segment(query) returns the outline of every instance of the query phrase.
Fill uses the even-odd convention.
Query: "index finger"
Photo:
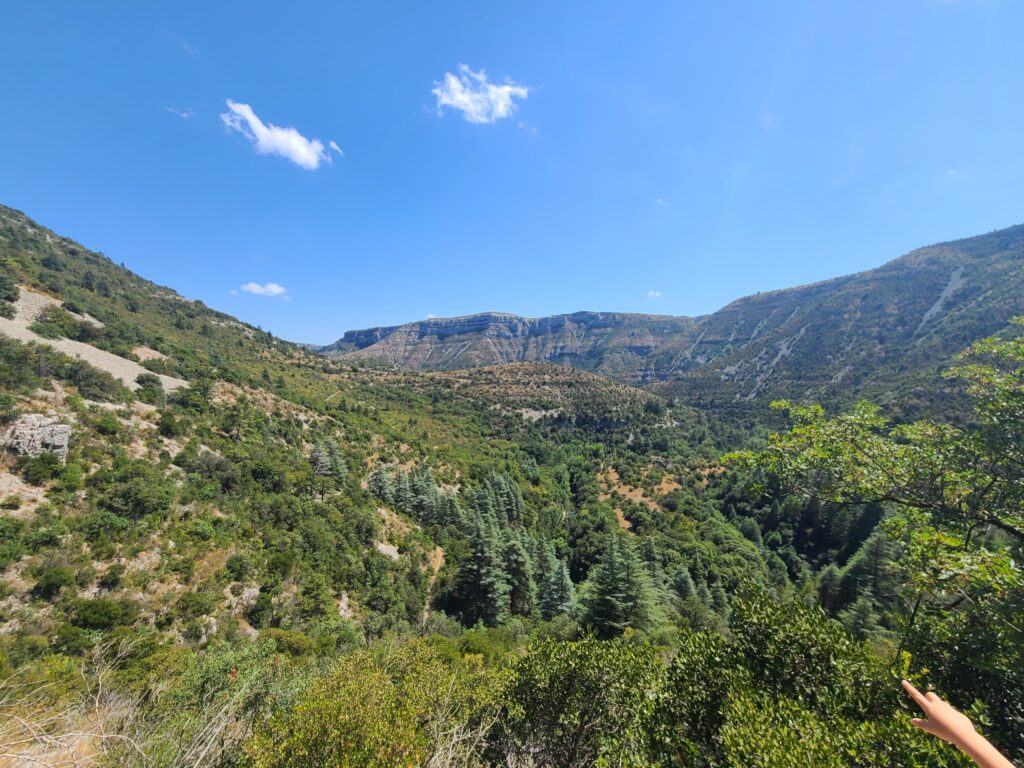
[[[902,685],[906,691],[924,711],[929,703],[927,699],[907,680],[903,680]]]

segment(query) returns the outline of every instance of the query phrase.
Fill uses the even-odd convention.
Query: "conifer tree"
[[[463,623],[471,626],[479,621],[489,626],[496,626],[507,619],[510,607],[510,589],[501,558],[501,551],[496,528],[491,522],[472,514],[469,524],[469,556],[460,564],[455,581],[455,599],[459,607]]]
[[[860,640],[870,639],[881,630],[879,623],[880,615],[876,612],[874,602],[869,595],[862,595],[847,609],[841,612],[837,617],[850,633]]]
[[[371,493],[386,504],[391,505],[395,504],[395,489],[394,484],[389,474],[382,469],[379,469],[372,474],[369,481],[369,489]]]
[[[835,564],[828,564],[819,574],[817,580],[817,590],[819,603],[828,613],[833,614],[841,607],[841,572]]]
[[[555,559],[549,576],[541,591],[539,606],[542,618],[549,620],[561,614],[573,614],[576,604],[575,589],[570,577],[568,566],[565,561]]]
[[[336,485],[341,486],[347,478],[348,474],[348,469],[344,459],[341,455],[338,445],[332,438],[326,444],[330,474],[335,481]]]
[[[654,597],[649,575],[643,564],[637,556],[632,545],[623,534],[613,533],[608,538],[605,551],[593,570],[591,577],[591,588],[584,622],[592,627],[600,638],[609,638],[621,634],[625,628],[645,629],[651,624],[654,608]]]
[[[692,577],[689,570],[686,566],[682,566],[675,576],[673,581],[673,585],[677,594],[683,601],[696,596],[696,588]]]
[[[512,615],[528,617],[535,613],[537,600],[536,587],[533,577],[533,564],[525,540],[525,535],[521,531],[509,536],[503,548],[503,557],[509,585],[509,607]]]

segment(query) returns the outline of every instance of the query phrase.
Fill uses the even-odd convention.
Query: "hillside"
[[[0,439],[7,449],[0,456],[0,669],[55,652],[79,655],[93,641],[118,628],[146,628],[157,642],[199,649],[215,639],[253,638],[288,629],[293,640],[333,647],[343,637],[422,628],[437,607],[467,617],[475,608],[456,592],[453,581],[467,555],[467,526],[480,494],[496,494],[503,521],[529,540],[548,538],[568,561],[568,521],[578,498],[598,498],[597,479],[616,460],[633,483],[656,486],[667,472],[682,473],[699,452],[701,420],[686,408],[670,413],[658,396],[592,374],[558,366],[522,364],[481,368],[465,373],[406,373],[335,363],[148,281],[7,207],[0,209]],[[601,530],[615,527],[615,502],[607,498],[587,515],[585,525]],[[581,549],[571,560],[576,578],[584,578],[593,556]],[[458,511],[454,517],[434,519],[443,503]],[[750,551],[752,572],[765,569],[756,553]],[[592,439],[606,446],[600,453],[584,447]],[[682,516],[670,515],[660,525],[678,525]],[[650,468],[657,442],[658,470]],[[720,519],[713,524],[740,535]]]
[[[296,766],[313,761],[342,766],[680,764],[681,749],[737,767],[772,749],[774,765],[791,765],[794,738],[815,754],[861,754],[873,766],[911,742],[916,767],[953,765],[908,731],[887,670],[899,636],[904,655],[970,703],[1004,682],[1005,700],[987,699],[992,726],[1008,745],[1024,749],[1015,718],[1022,695],[1013,682],[1022,646],[1005,619],[1019,604],[1016,569],[1001,566],[999,587],[965,581],[971,599],[949,609],[943,580],[916,634],[898,634],[921,572],[907,567],[883,520],[898,510],[871,500],[790,492],[780,472],[759,486],[753,469],[723,464],[721,452],[763,441],[771,415],[759,404],[793,362],[782,354],[746,407],[761,431],[654,390],[698,379],[667,379],[642,388],[564,364],[516,361],[448,371],[408,370],[316,354],[158,286],[7,207],[0,210],[0,766],[19,765]],[[855,330],[887,290],[894,317],[910,313],[899,282],[909,269],[932,275],[935,286],[965,259],[962,246],[944,264],[932,248],[868,275],[736,302],[717,333],[768,318],[732,355],[793,333],[805,299],[817,316],[844,315]],[[1004,286],[1016,285],[1016,234],[1003,246],[981,243],[979,263],[952,282],[944,302],[923,307],[914,332],[922,354],[944,345],[940,332],[969,334],[983,307],[1009,311],[1021,297],[978,291],[1002,264]],[[663,356],[699,322],[701,343],[714,348],[711,320],[579,314],[554,323],[567,338],[589,339],[609,359],[638,360],[642,337]],[[886,438],[871,413],[838,429],[807,416],[797,437],[775,436],[772,445],[791,454],[820,429],[828,460],[862,462],[861,454],[826,442],[855,433],[857,446]],[[1011,462],[1021,426],[998,410],[1013,398],[994,398],[980,416],[998,430],[947,453],[966,463],[978,446],[999,446],[1007,422]],[[987,453],[964,473],[940,460],[941,487],[990,489]],[[924,428],[881,448],[883,493],[891,494],[892,458],[912,440],[955,439],[955,431]],[[999,466],[1001,509],[1019,510],[1018,468]],[[713,366],[734,358],[707,355],[708,386],[747,386],[747,369],[724,382]],[[972,558],[956,509],[940,540]],[[917,458],[948,455],[928,445],[900,470],[927,491]],[[1009,551],[993,531],[968,540],[997,558]],[[563,722],[585,722],[585,738],[566,747],[560,728]],[[784,467],[817,472],[817,445]],[[492,316],[483,323],[500,342],[512,318]],[[977,634],[962,646],[952,621]],[[693,731],[690,712],[712,724]],[[807,740],[811,723],[828,725]]]
[[[551,362],[576,367],[703,405],[784,397],[837,403],[856,396],[907,395],[916,387],[938,388],[939,373],[956,353],[972,340],[1000,330],[1011,317],[1024,311],[1024,224],[985,235],[922,248],[872,270],[819,283],[744,297],[709,315],[694,318],[588,312],[531,319],[496,312],[451,319],[432,319],[395,327],[350,332],[319,352],[335,359],[376,359],[407,369],[452,369],[516,361]]]

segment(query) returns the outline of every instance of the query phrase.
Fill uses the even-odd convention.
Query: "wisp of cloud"
[[[229,111],[220,115],[222,121],[229,130],[237,131],[250,140],[258,154],[277,154],[308,170],[316,170],[322,162],[331,163],[331,158],[324,144],[319,139],[308,139],[302,135],[293,127],[281,127],[262,121],[248,104],[240,103],[228,99],[226,103]],[[342,151],[335,142],[330,141],[330,149],[341,155]]]
[[[249,282],[241,285],[241,290],[247,293],[272,297],[286,295],[286,289],[282,286],[272,281],[262,285],[255,282]]]
[[[483,70],[476,72],[466,65],[460,63],[458,75],[447,71],[442,82],[436,82],[432,92],[437,97],[437,107],[440,114],[446,106],[462,111],[464,119],[472,123],[483,124],[493,123],[512,114],[516,107],[514,98],[527,99],[530,88],[510,80],[501,86],[488,81],[486,74]]]

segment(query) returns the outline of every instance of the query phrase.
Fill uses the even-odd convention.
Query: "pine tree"
[[[322,501],[324,497],[326,490],[326,483],[325,479],[331,475],[330,468],[329,457],[322,443],[317,442],[314,447],[309,460],[313,473],[313,483],[314,487],[313,492],[318,491]]]
[[[837,617],[847,630],[859,640],[866,640],[876,635],[881,629],[879,624],[880,616],[875,610],[874,602],[868,595],[862,595],[849,608],[841,612]]]
[[[347,478],[348,474],[348,469],[345,461],[341,454],[337,443],[332,439],[327,442],[326,447],[328,455],[330,473],[338,487],[342,486]]]
[[[575,611],[576,601],[575,589],[570,577],[568,565],[562,560],[555,560],[553,568],[542,590],[539,605],[542,618],[549,620],[561,614],[571,614]]]
[[[442,493],[439,497],[438,511],[435,522],[441,525],[450,525],[461,526],[463,522],[463,514],[457,495],[453,493]]]
[[[842,606],[849,605],[862,595],[869,594],[884,605],[891,600],[897,589],[898,580],[891,566],[893,559],[893,547],[883,531],[877,531],[869,537],[845,566],[841,578]]]
[[[713,610],[718,614],[724,618],[728,618],[729,610],[729,602],[727,594],[720,582],[716,582],[710,589],[711,603]]]
[[[623,534],[613,533],[601,558],[595,566],[591,575],[591,588],[584,622],[592,627],[600,638],[609,638],[620,634],[627,628],[644,629],[651,625],[654,608],[653,591],[648,573],[629,542]]]
[[[527,548],[528,542],[524,540],[525,534],[519,532],[509,536],[503,548],[503,556],[509,588],[510,612],[514,615],[528,617],[536,613],[537,591],[533,576],[533,564]]]
[[[817,580],[817,590],[819,603],[829,614],[834,615],[837,609],[841,607],[841,572],[835,564],[828,564],[819,574]]]
[[[389,474],[382,469],[377,469],[371,476],[369,482],[369,489],[371,493],[387,505],[393,505],[395,502],[395,491],[394,484]]]
[[[314,447],[310,457],[310,461],[314,474],[320,477],[330,476],[331,472],[329,456],[322,443],[318,442]]]
[[[469,522],[469,555],[460,565],[455,578],[455,599],[459,607],[463,623],[470,626],[480,621],[489,626],[495,626],[505,621],[510,610],[510,589],[503,566],[496,528],[491,522],[474,515]]]
[[[408,514],[412,514],[413,502],[413,496],[408,473],[398,472],[395,478],[394,485],[394,505],[398,510]]]
[[[692,577],[689,570],[686,566],[682,566],[674,578],[673,583],[676,592],[680,599],[685,600],[696,596],[696,588]]]

